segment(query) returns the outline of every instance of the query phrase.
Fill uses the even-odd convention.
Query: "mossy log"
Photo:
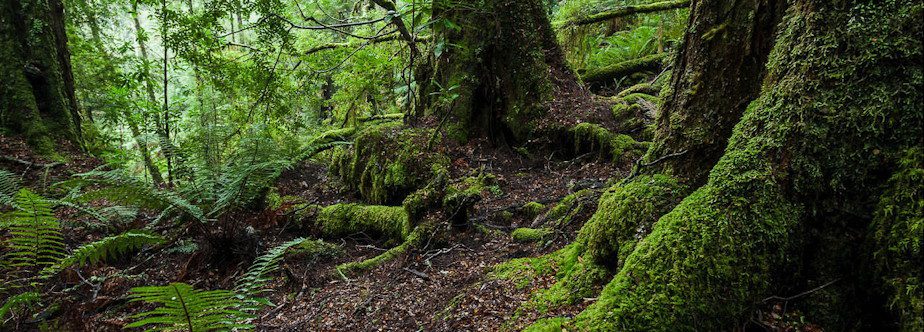
[[[652,13],[662,11],[684,8],[690,7],[691,0],[675,0],[673,1],[667,1],[625,6],[602,12],[589,15],[557,24],[561,28],[598,23],[616,18],[639,14]]]
[[[667,57],[667,53],[658,53],[639,58],[625,61],[603,67],[590,69],[581,75],[581,79],[586,83],[591,84],[603,84],[637,72],[648,71],[656,71],[661,67],[663,62]]]

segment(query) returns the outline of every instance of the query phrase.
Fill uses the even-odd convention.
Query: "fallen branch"
[[[0,159],[21,164],[32,167],[40,167],[49,168],[59,166],[64,164],[60,162],[46,163],[41,163],[31,162],[24,160],[19,159],[6,156],[0,156]]]
[[[600,83],[618,78],[627,76],[633,73],[649,70],[657,70],[669,53],[660,53],[621,62],[612,65],[590,70],[580,76],[585,83]]]
[[[622,7],[612,10],[589,15],[559,24],[559,27],[563,28],[567,27],[585,25],[601,22],[616,18],[623,17],[631,15],[648,13],[689,7],[691,0],[677,0],[675,1],[667,1],[647,4],[633,5]]]

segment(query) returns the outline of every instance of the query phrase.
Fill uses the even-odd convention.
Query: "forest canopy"
[[[924,3],[906,0],[301,0],[13,0],[0,5],[0,330],[32,331],[429,330],[623,331],[676,330],[923,330],[924,326],[924,73]]]

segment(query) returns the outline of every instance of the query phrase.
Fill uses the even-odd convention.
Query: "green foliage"
[[[97,241],[80,246],[71,253],[52,266],[46,268],[39,274],[48,276],[54,275],[71,266],[81,266],[87,264],[91,265],[130,252],[137,250],[146,245],[159,244],[163,242],[164,238],[150,232],[137,230],[133,230],[114,236],[106,237]]]
[[[52,203],[26,189],[22,189],[12,198],[17,209],[3,215],[10,237],[7,241],[7,246],[9,250],[3,258],[3,266],[18,269],[35,270],[54,265],[64,255],[64,246],[61,235],[59,223],[52,213]]]
[[[69,186],[86,186],[95,185],[99,187],[81,195],[78,201],[87,202],[102,199],[109,201],[163,212],[167,215],[176,215],[206,223],[206,217],[201,208],[197,206],[173,192],[158,189],[131,176],[120,170],[113,171],[93,171],[80,174],[74,179],[65,181],[58,185]]]
[[[136,321],[124,326],[128,328],[145,327],[151,330],[160,331],[175,331],[182,330],[196,332],[200,331],[250,329],[254,326],[243,322],[254,317],[240,309],[242,302],[234,292],[226,290],[198,290],[189,285],[181,283],[172,283],[165,286],[149,286],[132,288],[128,297],[130,302],[145,302],[158,305],[155,309],[139,313],[130,317]]]
[[[291,248],[299,246],[309,240],[303,238],[296,238],[296,239],[286,242],[272,248],[262,255],[257,258],[245,274],[238,280],[236,288],[237,293],[248,297],[252,297],[260,294],[268,281],[271,280],[270,274],[278,270],[280,262],[284,256]]]
[[[924,254],[924,191],[924,155],[920,148],[913,148],[906,152],[900,162],[900,169],[890,178],[887,190],[880,198],[871,227],[875,251],[873,257],[876,263],[876,274],[890,298],[889,307],[899,316],[902,331],[918,331],[924,328],[924,274],[918,265]]]
[[[40,301],[41,299],[41,294],[29,291],[31,292],[26,292],[15,295],[8,298],[6,300],[0,308],[0,320],[4,320],[8,314],[13,314],[17,311],[30,306]]]
[[[17,175],[5,170],[0,169],[0,206],[7,205],[11,205],[13,202],[13,198],[19,189],[20,185],[19,184],[20,181]]]

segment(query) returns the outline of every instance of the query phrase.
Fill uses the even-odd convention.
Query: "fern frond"
[[[306,238],[298,238],[281,244],[269,250],[264,254],[258,257],[242,278],[238,282],[236,289],[237,293],[249,296],[255,296],[262,292],[265,285],[271,279],[270,274],[279,269],[279,263],[289,249],[306,241]]]
[[[19,177],[15,174],[5,170],[0,170],[0,206],[7,205],[11,205],[13,202],[13,197],[19,189],[20,185],[20,181]]]
[[[54,265],[64,253],[64,246],[60,231],[60,225],[52,213],[52,203],[26,189],[22,189],[12,198],[17,209],[4,215],[10,237],[7,242],[9,251],[4,258],[5,265],[16,268],[33,269]]]
[[[5,318],[7,314],[12,313],[22,308],[30,306],[35,303],[39,301],[41,297],[39,293],[35,292],[25,292],[23,293],[9,297],[1,307],[0,305],[0,323]]]
[[[187,284],[181,283],[172,283],[166,286],[156,286],[138,287],[131,289],[129,296],[131,302],[141,301],[160,305],[153,310],[140,313],[132,316],[136,321],[126,325],[125,328],[145,327],[155,331],[176,331],[180,330],[197,332],[203,331],[243,329],[252,329],[253,325],[241,323],[254,317],[239,309],[242,304],[234,292],[226,290],[198,290]]]
[[[79,200],[85,202],[101,199],[154,210],[163,210],[179,211],[184,215],[205,223],[207,220],[202,210],[197,206],[170,191],[159,190],[120,171],[92,171],[86,173],[78,174],[76,179],[65,181],[59,184],[72,186],[91,185],[99,185],[103,188],[90,191],[80,196]]]
[[[94,242],[83,245],[54,265],[46,268],[39,274],[45,276],[52,276],[71,266],[75,265],[79,266],[87,264],[92,265],[104,260],[137,250],[146,245],[162,243],[165,239],[158,235],[142,230],[131,230],[119,235],[107,237]]]

